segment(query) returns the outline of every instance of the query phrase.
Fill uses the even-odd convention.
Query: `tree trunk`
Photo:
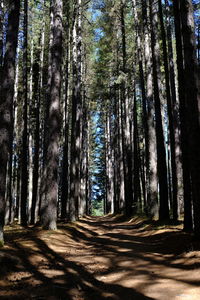
[[[2,0],[0,0],[0,77],[1,78],[2,78],[2,74],[3,60],[3,33],[4,35],[3,30],[4,12],[4,1]],[[0,78],[0,81],[0,85],[1,83],[1,79]]]
[[[67,35],[67,40],[66,61],[66,65],[65,69],[66,73],[65,82],[65,97],[64,102],[65,100],[64,109],[64,140],[63,151],[62,172],[62,178],[61,197],[61,219],[66,219],[67,217],[67,201],[69,196],[68,192],[69,188],[69,90],[68,92],[69,86],[69,73],[70,57],[70,53],[69,46],[70,48],[69,31],[69,22],[67,19],[67,29],[66,27]]]
[[[179,112],[179,103],[177,95],[176,86],[175,72],[174,65],[174,56],[173,49],[172,36],[172,32],[170,16],[170,9],[169,5],[168,0],[165,0],[166,15],[167,21],[166,19],[167,25],[167,38],[168,52],[169,62],[170,82],[171,94],[172,102],[173,118],[174,122],[174,126],[175,148],[175,155],[177,174],[177,185],[178,183],[177,190],[178,211],[178,215],[179,217],[183,207],[183,181],[182,177],[183,177],[181,158],[180,136],[180,120],[178,110]]]
[[[145,177],[148,178],[149,168],[149,143],[148,128],[147,107],[146,97],[145,82],[143,64],[142,54],[141,39],[141,27],[139,23],[137,4],[136,0],[132,0],[133,8],[135,19],[136,35],[137,53],[137,57],[139,65],[140,82],[141,86],[142,98],[142,109],[143,113],[142,120],[144,128],[143,133],[144,131],[145,149],[145,158],[144,165],[145,173],[143,177],[145,180]],[[144,180],[143,185],[147,185],[147,187],[146,192],[145,190],[143,194],[144,196],[144,205],[146,208],[146,195],[149,188],[148,185],[148,181]]]
[[[24,0],[24,24],[23,31],[24,29],[23,57],[23,122],[22,145],[22,154],[21,159],[22,157],[21,168],[21,184],[22,182],[21,189],[21,224],[24,226],[28,225],[27,224],[27,212],[28,184],[28,69],[27,71],[28,65],[28,1]]]
[[[73,71],[73,80],[74,78],[72,97],[72,118],[71,141],[71,154],[70,177],[70,200],[69,205],[70,213],[70,220],[73,221],[78,218],[78,207],[80,195],[80,178],[81,146],[81,125],[82,109],[81,84],[82,78],[81,73],[81,60],[82,56],[81,54],[82,38],[81,21],[82,17],[81,10],[81,6],[82,0],[78,0],[75,15],[73,35]]]
[[[164,68],[165,74],[165,84],[166,90],[167,106],[168,116],[169,126],[170,148],[171,159],[172,183],[172,188],[173,202],[172,206],[173,218],[174,221],[177,221],[178,217],[178,202],[177,195],[178,191],[177,174],[176,156],[175,153],[175,138],[174,121],[172,107],[172,98],[170,86],[169,64],[168,61],[167,42],[165,28],[163,16],[162,1],[160,0],[158,2],[159,9],[159,13],[161,28],[162,47],[163,53]]]
[[[41,142],[42,146],[41,145],[42,152],[41,154],[42,164],[40,172],[41,172],[40,196],[40,202],[39,204],[40,208],[41,208],[46,205],[45,204],[46,190],[46,183],[47,169],[45,168],[46,164],[45,163],[47,155],[47,146],[48,128],[47,124],[48,116],[48,109],[50,105],[49,101],[50,97],[50,93],[52,77],[52,57],[53,39],[54,18],[53,11],[53,0],[51,0],[50,5],[50,25],[49,42],[48,63],[47,88],[46,86],[45,98],[43,103],[41,107],[41,114],[43,109],[42,131],[42,138]],[[41,217],[41,209],[39,211]]]
[[[184,200],[184,230],[188,231],[192,230],[193,225],[192,222],[192,216],[191,193],[191,186],[190,169],[189,156],[188,133],[186,117],[185,94],[185,78],[183,64],[183,52],[179,49],[183,49],[182,40],[181,28],[180,7],[180,0],[174,0],[174,4],[173,6],[174,10],[175,24],[176,46],[177,58],[178,82],[179,100],[180,119],[181,139],[182,160],[183,174],[183,178]]]
[[[33,92],[35,97],[35,110],[36,120],[34,136],[35,149],[34,153],[33,162],[34,160],[32,188],[33,190],[32,197],[31,218],[31,224],[35,224],[37,220],[37,213],[36,208],[39,201],[39,165],[40,143],[40,132],[41,110],[42,97],[43,81],[43,77],[44,57],[44,53],[45,31],[45,22],[43,19],[43,26],[41,34],[41,51],[39,56],[40,60],[40,65],[38,66],[39,62],[36,62],[33,69],[34,81],[34,88]]]
[[[121,43],[122,47],[122,65],[121,69],[124,79],[122,79],[120,96],[121,96],[121,111],[122,141],[122,151],[123,161],[124,177],[125,199],[125,212],[127,216],[132,214],[133,195],[132,174],[132,152],[130,140],[129,112],[128,105],[129,104],[128,91],[126,81],[127,70],[126,69],[127,60],[126,41],[125,19],[124,12],[124,2],[121,0],[120,9],[121,35],[122,39]]]
[[[168,190],[167,172],[166,155],[164,139],[161,111],[160,91],[159,84],[160,86],[159,77],[160,73],[159,64],[160,63],[159,58],[159,50],[158,29],[157,6],[157,0],[150,0],[150,10],[151,32],[151,43],[153,63],[153,73],[154,95],[155,106],[156,128],[157,154],[157,163],[159,186],[159,199],[160,203],[159,214],[159,220],[168,220],[169,218]]]
[[[140,182],[140,177],[139,166],[140,168],[139,159],[139,153],[138,144],[139,146],[138,139],[138,120],[137,103],[135,87],[134,88],[134,106],[133,110],[134,118],[134,140],[133,138],[134,146],[134,160],[133,158],[134,163],[133,167],[134,173],[134,182],[133,180],[134,188],[134,203],[133,212],[136,213],[139,211],[139,204],[141,199]]]
[[[147,189],[147,203],[146,212],[151,218],[158,217],[158,189],[157,168],[156,163],[157,159],[156,142],[156,138],[154,117],[154,113],[155,109],[153,99],[153,78],[152,73],[153,75],[152,64],[152,55],[150,43],[150,37],[149,14],[149,9],[146,3],[145,3],[143,11],[144,13],[144,38],[145,46],[144,53],[145,57],[146,73],[146,86],[147,108],[147,112],[148,134],[148,138],[147,142],[149,150],[149,164],[147,163]]]
[[[28,116],[28,128],[29,132],[28,141],[28,160],[29,158],[28,165],[28,174],[29,172],[28,179],[29,177],[28,186],[28,211],[27,209],[28,215],[28,224],[30,224],[31,220],[32,197],[33,193],[33,171],[34,167],[33,160],[33,147],[34,143],[33,132],[33,127],[32,112],[34,107],[33,104],[33,74],[34,54],[34,44],[32,39],[31,41],[30,60],[30,74],[29,93],[29,97]],[[31,12],[31,19],[32,17],[32,10]],[[33,39],[33,34],[32,37]]]
[[[193,5],[191,0],[182,0],[180,4],[181,10],[182,29],[183,45],[184,55],[184,59],[185,89],[186,108],[188,121],[187,123],[188,127],[188,131],[190,159],[191,174],[192,188],[193,208],[194,220],[194,231],[196,236],[200,239],[200,200],[199,202],[200,196],[200,110],[199,112],[200,104],[200,92],[198,89],[198,79],[196,53],[195,29],[194,25],[193,10]]]
[[[1,93],[0,104],[0,159],[1,163],[0,174],[0,243],[3,243],[3,230],[4,224],[5,202],[6,175],[8,159],[11,152],[11,148],[13,136],[13,98],[14,94],[15,72],[15,63],[17,44],[19,22],[20,0],[16,0],[14,1],[9,1],[8,28],[6,38],[6,51],[4,59],[4,63],[2,73],[2,84],[0,92]]]
[[[52,0],[53,20],[53,41],[51,49],[51,58],[52,74],[50,90],[50,95],[48,111],[48,115],[47,124],[48,128],[47,141],[47,156],[45,161],[46,177],[46,189],[45,206],[43,202],[41,214],[41,219],[43,227],[47,229],[54,230],[57,228],[56,222],[57,218],[57,208],[58,186],[58,172],[59,150],[60,126],[61,121],[60,118],[60,99],[61,77],[62,49],[62,0]]]

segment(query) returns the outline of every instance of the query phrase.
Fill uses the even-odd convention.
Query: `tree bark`
[[[164,139],[162,119],[161,112],[160,89],[159,84],[159,75],[160,71],[159,66],[159,48],[158,31],[157,4],[157,0],[150,0],[150,10],[151,32],[151,43],[153,63],[153,75],[154,97],[155,106],[156,128],[157,154],[157,163],[159,186],[159,201],[160,205],[159,212],[159,220],[168,220],[169,218],[168,190],[167,172],[166,155]]]
[[[200,196],[200,110],[200,92],[198,88],[198,80],[196,52],[196,47],[195,32],[193,12],[193,5],[191,0],[182,0],[180,4],[181,9],[182,31],[183,43],[184,57],[184,61],[185,87],[186,107],[188,122],[187,121],[190,159],[191,174],[192,188],[193,208],[194,222],[194,231],[196,236],[200,239],[200,200],[199,202]]]
[[[2,0],[0,0],[0,77],[1,79],[2,74],[3,60],[3,29],[4,13],[4,1]],[[0,79],[0,84],[1,84],[1,80]]]
[[[147,167],[146,165],[147,171],[147,206],[145,210],[148,216],[152,217],[158,217],[158,188],[157,169],[157,165],[156,167],[157,162],[156,139],[155,127],[154,114],[155,110],[153,98],[153,80],[152,57],[150,37],[149,12],[149,8],[147,3],[143,3],[144,7],[143,6],[144,24],[144,40],[145,44],[144,51],[146,70],[146,77],[145,75],[146,82],[147,112],[148,134],[147,136],[148,138],[147,142],[149,150],[149,165],[147,159]]]
[[[121,89],[120,95],[121,101],[121,111],[122,141],[122,153],[124,177],[125,204],[125,212],[127,216],[132,214],[133,195],[132,174],[132,152],[130,139],[129,112],[128,106],[129,102],[127,85],[126,80],[127,71],[126,69],[127,61],[126,38],[125,22],[124,9],[124,5],[125,5],[123,0],[121,0],[120,7],[120,19],[121,35],[122,41],[121,39],[122,51],[122,64],[121,68],[123,79],[120,87]]]
[[[4,224],[5,202],[6,173],[7,165],[9,156],[11,152],[11,148],[13,136],[13,98],[14,94],[15,72],[15,63],[17,44],[18,32],[19,24],[20,2],[19,0],[9,1],[9,5],[8,28],[6,38],[6,50],[2,74],[2,84],[0,92],[1,93],[0,104],[0,159],[1,163],[0,174],[0,240],[3,244],[3,230]]]
[[[23,50],[23,122],[22,145],[22,153],[21,160],[22,158],[21,167],[21,224],[24,226],[28,225],[27,224],[27,209],[28,187],[28,69],[27,71],[28,63],[28,1],[24,0],[24,16],[23,33],[24,37]]]
[[[172,98],[170,86],[170,80],[169,67],[168,58],[167,43],[166,34],[163,16],[162,1],[160,0],[158,1],[159,11],[159,15],[161,27],[162,48],[164,65],[165,77],[166,96],[167,100],[167,106],[168,116],[169,126],[170,148],[171,159],[172,183],[172,204],[173,220],[177,222],[178,216],[178,201],[177,196],[178,192],[177,171],[176,159],[175,150],[175,135],[174,122],[172,106]]]
[[[70,220],[74,221],[78,219],[78,209],[80,194],[80,178],[81,146],[81,123],[82,111],[81,82],[82,84],[81,60],[82,56],[81,53],[82,41],[81,18],[82,20],[81,8],[82,0],[78,0],[78,3],[76,3],[74,18],[73,43],[74,43],[73,48],[73,80],[74,78],[72,97],[72,112],[71,147],[71,154],[70,177],[70,197],[69,208]]]
[[[65,71],[66,71],[65,78],[65,97],[64,102],[65,100],[64,109],[64,140],[63,151],[62,172],[62,178],[61,197],[61,219],[66,219],[67,217],[67,203],[69,196],[69,192],[68,194],[69,188],[69,90],[68,92],[69,86],[69,77],[70,55],[70,47],[69,20],[67,20],[66,28],[67,36],[66,62]],[[69,18],[69,16],[66,17]]]
[[[174,0],[173,9],[174,9],[175,25],[176,45],[177,59],[178,81],[179,103],[180,120],[181,138],[182,163],[183,171],[183,178],[184,200],[184,231],[191,231],[193,226],[192,221],[192,212],[191,183],[190,170],[189,155],[188,134],[186,114],[185,91],[185,79],[183,63],[183,51],[180,51],[180,49],[183,49],[181,29],[182,27],[181,23],[180,10],[180,0]]]
[[[50,90],[50,96],[49,103],[47,124],[48,128],[47,141],[47,155],[45,163],[46,175],[46,192],[45,203],[43,203],[41,214],[41,218],[42,224],[45,229],[55,230],[57,227],[56,223],[57,219],[57,208],[58,186],[58,172],[59,150],[59,143],[61,123],[60,116],[60,99],[61,77],[62,49],[62,0],[52,0],[53,18],[53,41],[51,49],[51,58],[52,74]]]

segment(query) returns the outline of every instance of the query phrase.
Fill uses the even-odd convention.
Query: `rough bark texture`
[[[48,125],[47,148],[47,155],[45,163],[46,173],[46,191],[45,200],[43,204],[41,218],[43,227],[49,229],[54,230],[56,229],[57,211],[58,183],[58,171],[59,149],[60,127],[61,120],[60,119],[60,98],[61,76],[62,50],[62,0],[53,0],[52,4],[53,14],[53,41],[51,49],[51,56],[52,74],[50,92],[50,96],[49,105],[47,127]]]
[[[22,146],[22,154],[21,159],[22,157],[21,168],[21,183],[22,181],[21,190],[21,224],[25,226],[26,224],[27,226],[27,208],[28,186],[28,69],[27,71],[28,63],[28,1],[26,0],[24,2],[24,19],[23,36],[24,40],[23,47],[23,123]]]
[[[172,204],[173,218],[175,222],[178,218],[178,206],[177,191],[178,187],[177,178],[177,168],[176,164],[175,145],[175,138],[174,121],[172,107],[172,98],[170,86],[170,80],[169,67],[168,58],[167,43],[165,27],[163,16],[162,1],[160,0],[158,1],[159,9],[159,15],[161,27],[162,48],[163,54],[164,67],[165,75],[166,99],[167,97],[167,107],[169,123],[170,148],[171,160],[170,159],[171,164],[172,182]]]
[[[69,95],[68,91],[69,87],[69,62],[70,58],[69,53],[70,55],[69,46],[69,23],[68,25],[69,20],[67,20],[67,29],[66,27],[67,35],[67,39],[66,60],[66,64],[65,69],[66,73],[65,82],[65,97],[64,102],[65,100],[64,107],[64,140],[63,151],[62,172],[62,177],[61,198],[61,217],[62,219],[66,219],[67,215],[67,202],[69,195],[68,196],[69,184]]]
[[[153,64],[153,74],[154,96],[155,106],[156,128],[157,152],[157,166],[158,170],[159,190],[159,199],[160,203],[159,214],[159,219],[162,220],[169,219],[169,215],[168,192],[167,170],[166,159],[166,155],[164,139],[163,130],[161,111],[160,91],[159,80],[159,72],[160,74],[159,65],[159,51],[158,30],[157,9],[158,9],[156,0],[150,0],[150,7],[151,29],[151,41]]]
[[[45,36],[44,27],[43,27],[41,35],[41,51],[39,56],[40,58],[40,65],[37,64],[39,63],[35,63],[33,70],[34,87],[33,92],[33,93],[35,97],[35,102],[36,120],[34,136],[35,148],[33,160],[34,161],[33,174],[32,188],[33,190],[32,197],[31,218],[31,224],[35,224],[35,223],[37,219],[36,207],[38,200],[39,174],[39,163],[40,141],[40,129],[41,113],[41,109],[43,81],[43,76],[44,54],[44,42]],[[43,26],[45,25],[43,22]]]
[[[1,96],[0,101],[0,160],[1,164],[0,173],[0,241],[4,240],[3,239],[4,215],[5,209],[5,198],[6,176],[7,165],[10,152],[11,152],[12,137],[13,127],[13,98],[14,94],[15,72],[15,60],[17,44],[19,22],[20,0],[16,0],[14,1],[9,1],[9,5],[8,28],[6,38],[6,50],[2,74],[2,84],[0,92]]]
[[[147,183],[148,181],[147,190],[147,206],[146,210],[147,214],[151,217],[158,217],[158,188],[157,167],[157,163],[156,138],[155,125],[154,116],[153,81],[153,72],[151,60],[152,58],[151,46],[150,37],[149,14],[149,10],[147,5],[144,5],[144,24],[145,44],[144,55],[145,53],[146,75],[146,87],[147,107],[147,111],[148,133],[148,139],[147,143],[149,144],[149,165],[147,165],[148,172]]]
[[[81,156],[80,158],[81,152],[81,124],[82,108],[81,85],[81,48],[82,44],[81,25],[81,0],[78,0],[78,8],[75,7],[75,14],[73,36],[73,77],[74,81],[73,85],[72,102],[72,118],[71,141],[71,157],[70,180],[70,197],[69,208],[70,220],[73,221],[78,218],[78,207],[80,195],[80,168]]]
[[[126,37],[125,23],[124,8],[125,6],[124,1],[121,1],[120,6],[120,25],[121,33],[122,59],[122,63],[121,70],[124,77],[123,81],[121,84],[121,90],[120,95],[121,101],[121,115],[122,137],[122,148],[124,179],[125,203],[125,212],[127,216],[132,214],[133,195],[132,172],[132,152],[130,140],[130,135],[129,116],[128,118],[129,110],[128,106],[129,98],[126,79],[127,72],[126,68],[127,62]]]
[[[185,78],[183,64],[183,52],[179,49],[183,49],[182,40],[181,28],[182,28],[181,24],[180,11],[180,0],[175,0],[173,8],[174,8],[175,23],[176,45],[177,59],[178,81],[179,103],[180,118],[181,140],[182,159],[183,175],[184,202],[184,229],[188,231],[192,230],[193,224],[192,226],[191,193],[191,189],[190,168],[189,157],[188,136],[188,132],[186,120],[185,92]]]

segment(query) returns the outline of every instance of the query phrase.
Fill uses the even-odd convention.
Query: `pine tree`
[[[51,56],[50,61],[52,72],[51,82],[50,89],[50,96],[48,109],[47,124],[47,149],[45,162],[46,176],[46,183],[45,200],[43,204],[41,215],[41,219],[43,227],[48,229],[55,230],[57,227],[56,223],[57,217],[57,209],[58,187],[58,170],[59,148],[60,128],[61,124],[60,115],[60,99],[61,77],[62,49],[62,0],[52,0],[52,8],[53,20],[52,25],[53,39],[50,51]]]
[[[8,163],[9,155],[12,151],[11,149],[13,134],[13,100],[14,94],[15,72],[15,64],[18,35],[19,21],[20,5],[20,1],[9,1],[8,29],[6,33],[6,50],[4,58],[3,68],[2,73],[2,83],[0,89],[1,98],[0,101],[0,159],[1,163],[0,174],[0,240],[2,243],[3,239],[4,216],[5,210],[5,195],[7,163]]]
[[[159,65],[160,63],[159,51],[158,28],[157,1],[150,0],[150,10],[151,32],[151,45],[152,51],[153,73],[154,99],[155,103],[156,130],[157,152],[157,166],[158,170],[159,192],[159,200],[160,204],[159,215],[159,219],[162,220],[169,219],[168,191],[167,171],[166,158],[163,129],[161,112],[160,91],[161,86],[159,81],[160,73]]]

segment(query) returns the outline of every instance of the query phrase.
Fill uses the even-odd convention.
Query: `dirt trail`
[[[85,218],[74,224],[68,225],[60,224],[57,232],[45,232],[38,229],[31,229],[25,230],[19,227],[7,228],[6,235],[6,247],[0,251],[0,299],[41,299],[97,300],[106,299],[121,300],[148,299],[171,300],[200,300],[200,258],[199,243],[195,243],[189,235],[182,233],[180,226],[161,229],[156,228],[144,223],[141,219],[136,218],[128,222],[123,222],[110,217],[101,218]]]

